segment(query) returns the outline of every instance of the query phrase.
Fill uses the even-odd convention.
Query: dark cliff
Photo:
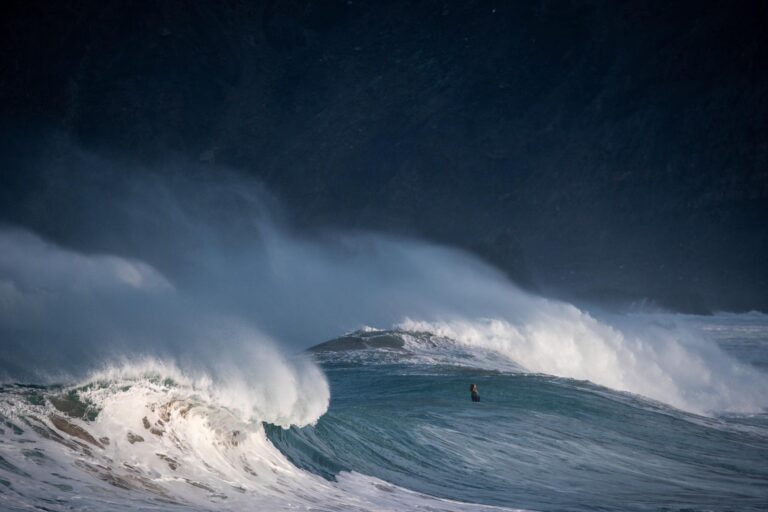
[[[0,99],[2,107],[1,221],[25,224],[52,236],[67,237],[51,228],[51,212],[33,206],[41,158],[59,158],[73,146],[121,160],[148,164],[172,155],[212,166],[224,165],[256,176],[282,199],[297,225],[369,228],[421,237],[470,249],[500,267],[523,286],[578,299],[620,304],[645,299],[682,311],[768,309],[768,9],[764,2],[653,2],[541,1],[537,2],[325,1],[255,2],[10,2],[3,6]]]

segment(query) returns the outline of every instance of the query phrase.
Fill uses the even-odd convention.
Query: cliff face
[[[139,162],[153,162],[172,154],[203,163],[235,167],[256,176],[281,197],[298,224],[374,228],[463,246],[497,264],[523,285],[571,297],[615,303],[646,299],[680,310],[768,308],[768,42],[768,12],[763,2],[642,2],[349,2],[308,0],[271,2],[156,2],[126,7],[123,2],[59,2],[49,5],[26,2],[4,8],[1,96],[4,155],[1,218],[55,233],[52,220],[31,205],[37,183],[32,155],[60,158],[60,146],[39,141],[62,138],[88,151]]]

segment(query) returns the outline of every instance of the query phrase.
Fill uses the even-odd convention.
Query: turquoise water
[[[269,439],[297,466],[332,480],[343,470],[366,474],[425,494],[467,502],[542,510],[764,510],[768,505],[768,418],[764,415],[710,418],[689,414],[642,398],[599,387],[588,382],[537,375],[491,372],[459,367],[393,363],[392,353],[382,360],[372,353],[369,360],[357,354],[348,360],[335,356],[322,364],[331,384],[332,399],[329,411],[314,426],[288,429],[268,428]],[[473,381],[479,385],[482,403],[471,403],[468,388]]]

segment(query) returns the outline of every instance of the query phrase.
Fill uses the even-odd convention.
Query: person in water
[[[473,383],[473,384],[470,385],[471,398],[473,402],[480,402],[480,398],[478,389],[477,385]]]

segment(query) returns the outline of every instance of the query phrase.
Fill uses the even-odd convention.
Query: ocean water
[[[220,385],[204,375],[189,375],[172,364],[149,360],[102,370],[81,381],[56,385],[7,382],[0,390],[0,510],[511,510],[766,510],[768,506],[768,373],[768,322],[764,315],[720,315],[710,317],[652,315],[614,319],[610,328],[597,328],[589,318],[541,331],[494,321],[430,323],[407,320],[388,330],[366,328],[317,346],[291,364],[301,370],[267,392]],[[260,394],[259,407],[240,408],[242,394]],[[470,402],[469,383],[478,384],[482,402]],[[317,379],[295,386],[297,375],[315,371]],[[290,408],[269,408],[271,402],[290,403]]]

